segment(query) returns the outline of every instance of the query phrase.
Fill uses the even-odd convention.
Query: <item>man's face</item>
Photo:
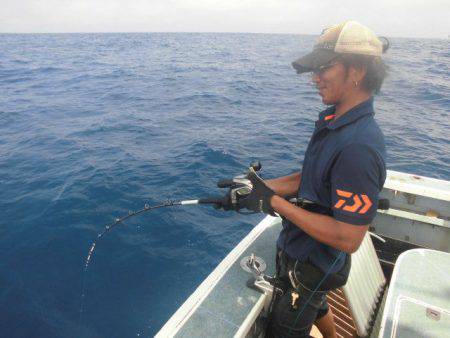
[[[348,71],[341,62],[337,62],[335,61],[326,66],[314,71],[312,79],[316,87],[319,91],[319,94],[322,98],[322,102],[327,105],[335,105],[339,103],[354,90],[354,84],[350,79]]]

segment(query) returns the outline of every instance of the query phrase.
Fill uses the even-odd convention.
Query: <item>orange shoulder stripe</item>
[[[336,191],[338,195],[344,197],[348,198],[352,196],[353,194],[353,193],[337,189]]]

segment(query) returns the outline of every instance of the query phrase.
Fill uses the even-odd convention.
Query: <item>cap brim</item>
[[[292,63],[292,65],[299,75],[300,73],[310,72],[317,67],[325,65],[334,59],[338,55],[334,51],[322,49],[317,49],[312,52],[300,58]]]

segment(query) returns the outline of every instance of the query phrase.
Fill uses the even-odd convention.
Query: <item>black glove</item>
[[[275,216],[275,214],[270,202],[271,197],[275,195],[274,191],[269,188],[264,182],[256,173],[251,167],[247,176],[252,184],[252,189],[249,195],[240,201],[240,206],[252,211],[257,212],[261,212]]]
[[[234,205],[231,201],[230,190],[227,194],[220,199],[220,203],[216,204],[214,207],[217,209],[222,209],[226,211],[235,210],[239,210],[236,205]]]

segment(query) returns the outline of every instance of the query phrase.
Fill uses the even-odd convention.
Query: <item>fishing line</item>
[[[340,252],[338,256],[335,259],[323,277],[318,283],[315,288],[310,295],[297,315],[293,325],[290,328],[288,334],[290,335],[292,330],[295,326],[299,320],[300,316],[306,308],[308,304],[316,292],[317,292],[319,288],[329,275],[331,271],[338,261],[342,256],[345,253],[341,252]]]

